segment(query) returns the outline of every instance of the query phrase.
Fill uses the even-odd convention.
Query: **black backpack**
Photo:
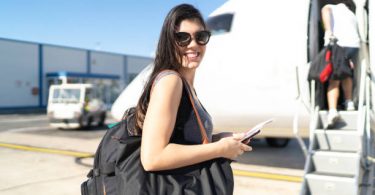
[[[121,153],[126,152],[132,153],[135,150],[139,149],[141,138],[134,130],[134,124],[135,108],[133,107],[128,109],[125,113],[122,121],[116,124],[110,125],[109,124],[109,128],[102,139],[99,145],[95,154],[93,168],[89,172],[87,176],[89,178],[81,184],[81,195],[97,195],[101,194],[112,195],[116,195],[120,194],[118,189],[117,189],[115,169],[116,165],[116,162],[120,162]],[[128,142],[125,146],[124,141],[128,139]],[[132,142],[128,143],[130,139]]]

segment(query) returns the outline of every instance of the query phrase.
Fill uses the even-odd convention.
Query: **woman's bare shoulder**
[[[182,80],[180,76],[177,72],[171,70],[167,70],[158,74],[155,79],[153,84],[153,88],[152,91],[158,90],[157,91],[165,93],[165,92],[178,90],[180,92],[183,86]]]

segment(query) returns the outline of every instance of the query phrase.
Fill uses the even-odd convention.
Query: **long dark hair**
[[[155,57],[153,70],[145,86],[142,94],[140,98],[136,107],[136,111],[135,115],[136,121],[135,127],[137,132],[141,132],[142,130],[145,115],[148,107],[148,103],[150,98],[150,93],[153,82],[155,78],[161,71],[166,70],[172,70],[177,71],[181,68],[182,56],[179,52],[178,46],[175,40],[175,33],[177,29],[180,25],[183,20],[191,20],[199,22],[202,26],[206,29],[205,23],[200,11],[193,6],[188,4],[183,4],[173,7],[165,18],[161,31]]]
[[[342,3],[345,4],[354,14],[356,11],[356,6],[354,2],[352,1],[354,0],[332,0],[333,5],[334,4],[338,4]]]

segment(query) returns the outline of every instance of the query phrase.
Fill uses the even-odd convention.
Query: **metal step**
[[[315,169],[316,172],[329,174],[344,175],[351,175],[353,176],[360,172],[360,155],[357,153],[342,152],[320,151],[316,151],[312,153],[312,158]]]
[[[312,195],[354,195],[358,194],[358,183],[356,183],[356,180],[354,176],[352,177],[334,176],[321,174],[319,173],[310,173],[305,175],[305,177],[307,180],[308,186]]]
[[[317,129],[319,130],[315,130],[315,134],[319,149],[320,150],[341,151],[343,151],[356,152],[360,150],[362,146],[362,142],[361,137],[357,131],[349,131],[333,130],[329,130]]]
[[[349,130],[356,130],[357,128],[357,119],[358,111],[339,111],[339,114],[340,116],[338,120],[335,124],[332,129]],[[328,111],[319,111],[320,123],[318,126],[319,130],[320,129],[326,128],[327,124]]]
[[[306,188],[302,190],[302,194],[331,195],[335,194],[346,195],[358,195],[363,192],[368,191],[366,185],[361,183],[362,181],[368,183],[364,176],[368,171],[361,166],[361,159],[363,138],[358,128],[358,111],[339,111],[340,118],[336,122],[334,126],[327,129],[327,123],[328,111],[319,111],[318,122],[313,132],[313,143],[310,148],[309,153],[308,160],[306,161],[304,183]]]

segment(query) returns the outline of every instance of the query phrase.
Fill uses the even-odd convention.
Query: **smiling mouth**
[[[198,58],[200,56],[200,52],[188,52],[190,53],[185,53],[185,55],[189,60],[193,60]]]

